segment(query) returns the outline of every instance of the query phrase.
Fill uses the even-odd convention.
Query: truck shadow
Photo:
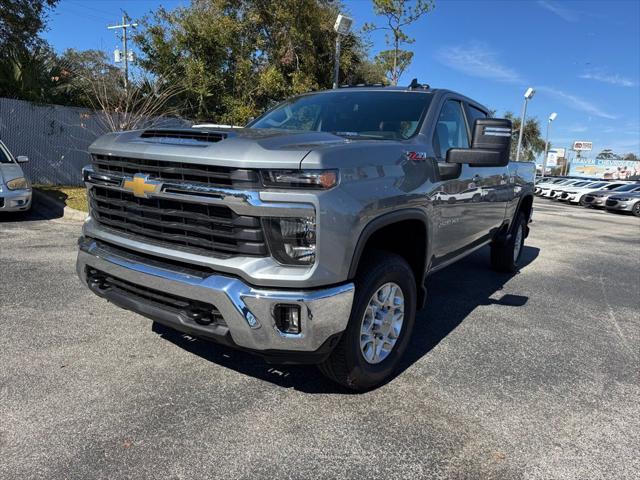
[[[493,298],[515,274],[500,274],[489,269],[489,249],[485,247],[457,263],[431,276],[427,281],[428,298],[426,307],[418,313],[412,338],[396,376],[400,374],[429,352],[462,323],[476,307],[486,305],[502,305],[508,308],[517,308],[526,305],[529,297],[510,294],[503,295],[497,299]],[[259,357],[223,346],[199,340],[158,324],[153,323],[153,331],[172,343],[207,360],[245,375],[249,375],[285,388],[292,388],[307,393],[330,393],[355,394],[323,377],[315,366],[285,365],[270,365]],[[526,268],[539,254],[539,248],[526,246],[522,254],[522,269]]]

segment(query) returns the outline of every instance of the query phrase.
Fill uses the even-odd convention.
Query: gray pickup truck
[[[492,267],[503,272],[517,270],[531,217],[535,168],[532,163],[509,163],[511,124],[508,120],[489,118],[487,107],[454,92],[412,83],[410,87],[355,87],[305,94],[283,102],[243,128],[152,129],[106,134],[89,147],[93,162],[83,172],[90,200],[90,214],[78,243],[77,275],[97,295],[183,333],[259,354],[272,363],[316,363],[326,376],[354,390],[368,390],[390,380],[410,340],[417,310],[425,306],[425,277],[489,243]]]

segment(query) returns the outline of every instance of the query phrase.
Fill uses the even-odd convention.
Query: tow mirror
[[[482,118],[475,121],[471,148],[467,149],[459,148],[452,148],[447,151],[446,162],[456,164],[468,164],[472,166],[504,166],[508,164],[510,152],[512,131],[512,122],[507,119],[494,119]]]
[[[16,159],[17,162],[20,163],[25,163],[29,161],[28,157],[26,156],[18,156]]]

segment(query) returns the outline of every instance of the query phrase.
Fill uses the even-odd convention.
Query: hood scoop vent
[[[186,144],[215,143],[228,138],[226,133],[201,130],[175,130],[153,129],[143,131],[139,138],[150,140],[153,139],[159,143],[182,144]]]

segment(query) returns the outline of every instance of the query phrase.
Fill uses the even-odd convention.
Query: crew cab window
[[[446,158],[447,151],[451,148],[469,148],[469,141],[461,103],[453,100],[448,100],[443,106],[437,121],[434,139],[434,146],[437,152],[439,152],[442,159]]]

